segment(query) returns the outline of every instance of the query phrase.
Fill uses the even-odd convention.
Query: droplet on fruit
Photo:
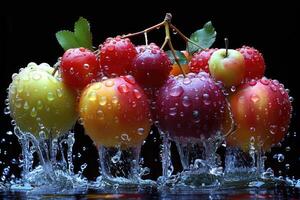
[[[122,84],[118,86],[118,89],[120,93],[127,93],[129,90],[127,85],[126,84]]]
[[[111,101],[113,104],[117,104],[118,103],[118,99],[117,96],[113,96]]]
[[[249,83],[250,86],[255,86],[257,83],[258,82],[254,79],[251,79]]]
[[[29,109],[29,105],[27,101],[25,101],[23,107],[26,111],[27,110]]]
[[[290,96],[289,99],[290,102],[293,102],[294,98]]]
[[[37,111],[35,107],[32,108],[30,113],[31,117],[36,117],[37,115]]]
[[[100,120],[104,120],[104,114],[102,110],[100,109],[98,110],[97,111],[97,116],[98,116]]]
[[[107,100],[106,96],[101,96],[99,100],[99,104],[102,106],[106,105],[107,101]]]
[[[185,79],[184,77],[183,83],[186,85],[190,84],[192,81],[190,78],[186,77]]]
[[[137,132],[139,135],[143,135],[145,132],[144,128],[139,128],[138,127]]]
[[[176,116],[177,112],[177,108],[175,107],[171,107],[169,110],[169,115],[172,116]]]
[[[52,92],[48,92],[47,97],[47,98],[49,101],[53,101],[55,98],[53,93]]]
[[[260,82],[265,85],[267,85],[271,82],[266,78],[264,76],[261,80],[260,78]]]
[[[236,91],[236,87],[235,86],[231,86],[230,90],[232,91],[230,92],[235,92]]]
[[[88,99],[91,101],[95,101],[97,99],[97,95],[95,91],[91,91],[88,95]]]
[[[209,94],[205,93],[202,95],[203,99],[203,103],[206,105],[210,105],[211,103]]]
[[[250,129],[250,132],[255,132],[256,128],[255,130],[255,127],[250,127],[249,131]]]
[[[189,97],[188,96],[184,96],[182,100],[182,102],[183,106],[188,107],[191,105],[191,101]]]
[[[86,63],[83,65],[84,69],[88,69],[89,68],[89,64]]]
[[[5,107],[4,110],[4,114],[7,114],[5,115],[10,114],[10,110],[9,107]]]
[[[192,114],[193,116],[194,122],[199,123],[200,121],[200,114],[198,110],[194,110]]]
[[[32,74],[32,78],[35,80],[39,80],[41,77],[41,75],[37,72],[36,72]]]
[[[259,96],[258,96],[255,94],[253,94],[253,96],[252,94],[250,98],[253,103],[257,103],[260,99]]]
[[[136,98],[139,99],[140,99],[142,95],[140,91],[136,89],[133,90],[133,91]]]
[[[107,87],[112,87],[114,85],[114,81],[109,79],[110,80],[105,81],[104,85]]]
[[[124,80],[129,83],[131,84],[135,84],[136,82],[133,76],[129,75],[125,75],[127,76],[124,76]]]
[[[63,90],[60,88],[59,88],[56,90],[57,94],[58,97],[62,97],[63,95]]]
[[[170,92],[170,96],[177,97],[181,95],[182,95],[182,94],[184,91],[182,87],[180,86],[173,86],[175,87],[171,88]]]
[[[130,139],[128,135],[129,134],[124,133],[122,134],[121,135],[121,139],[124,141],[130,141]]]
[[[41,100],[38,100],[37,103],[37,109],[40,110],[43,108],[43,104]]]
[[[78,121],[79,124],[82,125],[84,124],[84,122],[83,118],[79,118]]]
[[[72,66],[69,70],[70,74],[74,74],[74,72],[75,72],[73,67]]]

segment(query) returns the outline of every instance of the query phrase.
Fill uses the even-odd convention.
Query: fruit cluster
[[[46,64],[38,65],[31,63],[17,74],[13,74],[13,80],[9,87],[9,106],[11,115],[21,129],[37,135],[44,133],[56,136],[69,130],[77,119],[84,127],[87,133],[96,144],[108,147],[117,146],[127,147],[140,145],[150,131],[150,126],[154,123],[159,126],[162,131],[168,132],[171,138],[208,138],[219,132],[226,134],[226,141],[231,145],[238,146],[245,150],[248,149],[250,140],[254,140],[265,149],[279,142],[287,131],[289,125],[292,108],[287,90],[276,80],[264,78],[265,65],[263,56],[259,51],[251,47],[244,46],[236,50],[230,49],[215,49],[210,48],[215,39],[216,33],[210,22],[201,29],[192,34],[190,39],[183,35],[172,23],[169,15],[164,21],[139,33],[109,38],[94,51],[91,42],[91,35],[89,31],[89,25],[85,19],[81,18],[75,23],[75,32],[62,31],[57,33],[57,38],[62,47],[66,50],[58,62],[58,71]],[[146,45],[135,46],[129,38],[140,33],[145,34],[163,25],[166,29],[166,38],[164,43],[161,47],[153,43],[149,44],[146,36]],[[170,34],[170,30],[175,31],[187,41],[187,49],[183,51],[175,51],[172,44]],[[166,44],[170,46],[170,51],[163,51]]]

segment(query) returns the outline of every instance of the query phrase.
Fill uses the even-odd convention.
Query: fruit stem
[[[228,38],[224,38],[225,46],[226,52],[225,53],[225,57],[228,57],[228,50],[229,42]]]
[[[147,32],[144,32],[145,40],[145,45],[148,46],[148,41]]]
[[[130,33],[126,35],[121,36],[121,38],[125,38],[132,37],[138,35],[146,33],[144,32],[149,32],[155,29],[159,28],[164,25],[165,21],[163,21],[155,25],[150,27],[138,32],[132,33]]]
[[[54,70],[52,74],[52,76],[54,76],[58,70],[58,69],[60,66],[60,60],[54,64]]]
[[[202,50],[206,48],[204,48],[202,47],[193,41],[191,40],[186,36],[176,27],[172,24],[170,24],[170,27],[176,32],[180,35],[185,42],[189,42],[196,46]]]
[[[185,73],[179,61],[177,56],[176,55],[175,50],[172,43],[170,33],[171,15],[172,14],[167,13],[165,19],[165,24],[164,22],[165,28],[165,35],[166,35],[165,39],[164,44],[167,43],[168,43],[168,45],[174,57],[175,61],[179,67],[184,77],[186,77]]]

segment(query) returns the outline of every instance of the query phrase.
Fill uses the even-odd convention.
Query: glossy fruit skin
[[[117,145],[129,147],[135,147],[140,145],[147,136],[150,130],[151,123],[150,110],[146,97],[142,89],[137,84],[132,76],[128,75],[127,76],[109,79],[102,82],[91,83],[83,92],[81,97],[79,106],[80,114],[86,132],[97,145],[102,145],[106,147],[113,147]]]
[[[206,138],[216,134],[221,128],[222,120],[224,117],[224,112],[226,108],[226,100],[221,89],[208,74],[204,72],[197,74],[189,73],[185,79],[183,76],[171,77],[159,91],[156,103],[157,105],[157,117],[159,121],[159,125],[162,130],[169,133],[171,138],[179,137],[186,138],[200,138],[203,136]]]
[[[52,137],[56,137],[72,128],[76,121],[78,116],[76,109],[77,108],[75,93],[67,87],[59,80],[51,75],[54,69],[47,64],[36,65],[35,63],[29,63],[27,67],[18,74],[13,76],[13,80],[9,87],[9,92],[8,96],[10,109],[12,118],[16,121],[17,126],[23,131],[29,132],[39,137],[39,132],[44,131],[48,139],[51,130]]]
[[[241,84],[244,79],[245,71],[245,64],[243,56],[241,53],[235,50],[230,49],[228,50],[228,54],[226,57],[226,50],[224,49],[219,49],[212,54],[210,59],[209,60],[209,69],[210,73],[212,76],[214,78],[218,81],[222,81],[227,88],[233,86],[237,86]]]
[[[100,76],[100,69],[98,60],[95,54],[89,50],[81,47],[82,48],[77,48],[69,49],[63,54],[60,65],[61,75],[64,83],[69,87],[76,90],[78,89],[81,90],[87,85],[92,82],[95,82]]]
[[[152,43],[147,46],[142,46],[138,47],[138,54],[132,63],[133,69],[133,75],[137,81],[142,87],[147,88],[156,88],[161,87],[168,78],[171,70],[172,70],[171,63],[166,53],[153,43]]]
[[[103,71],[106,76],[110,77],[114,77],[122,75],[130,74],[132,70],[132,60],[136,57],[137,53],[137,52],[134,45],[130,40],[129,38],[122,39],[120,38],[122,37],[118,36],[114,38],[107,38],[103,45],[100,45],[100,64]]]
[[[257,144],[260,140],[263,144],[262,149],[267,150],[274,144],[276,144],[282,140],[288,129],[290,121],[292,109],[291,103],[289,100],[289,96],[283,85],[276,80],[272,80],[264,78],[258,80],[253,80],[240,86],[229,98],[233,117],[238,126],[236,132],[229,137],[227,139],[228,144],[241,147],[245,151],[249,149],[250,139],[253,136]]]
[[[194,73],[198,73],[202,71],[209,73],[209,71],[208,62],[211,56],[217,49],[205,49],[201,51],[194,54],[193,55],[188,65],[190,69],[190,71]]]
[[[250,81],[252,79],[259,79],[263,77],[264,76],[265,68],[265,64],[263,56],[258,50],[252,47],[244,46],[241,48],[237,49],[237,51],[238,51],[243,55],[245,63],[245,79],[246,81]]]

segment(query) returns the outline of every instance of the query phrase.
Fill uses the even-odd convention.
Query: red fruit
[[[156,45],[152,43],[150,45],[146,46],[141,46],[137,48],[138,50],[138,54],[132,63],[133,69],[133,75],[137,81],[142,87],[149,88],[154,88],[161,87],[168,78],[170,72],[172,68],[171,63],[166,53],[162,50]]]
[[[262,143],[264,151],[268,149],[274,144],[276,144],[281,141],[288,129],[290,121],[292,108],[288,93],[285,90],[283,85],[276,80],[271,80],[264,78],[257,80],[253,80],[240,86],[235,93],[230,96],[230,103],[232,112],[234,119],[237,124],[237,130],[229,137],[227,139],[228,144],[241,147],[244,150],[248,151],[251,137],[255,139],[255,144]]]
[[[258,79],[262,78],[264,75],[265,68],[265,64],[264,59],[261,53],[253,47],[243,46],[242,48],[238,49],[237,50],[244,56],[245,64],[245,70],[246,68],[245,75],[245,80]]]
[[[68,49],[64,54],[62,57],[60,66],[62,78],[64,83],[68,86],[73,89],[83,89],[85,86],[94,81],[100,76],[100,69],[98,60],[95,54],[89,50],[84,48],[76,48],[72,49]]]
[[[198,72],[203,71],[209,73],[208,62],[211,56],[217,49],[207,49],[203,50],[194,54],[192,57],[192,58],[188,65],[189,65],[190,71],[194,73],[200,73]]]
[[[225,113],[226,108],[226,100],[221,89],[208,74],[203,71],[198,74],[189,73],[185,79],[183,76],[171,77],[159,91],[156,103],[157,105],[157,117],[159,121],[160,128],[164,131],[170,134],[171,138],[178,137],[182,137],[186,138],[190,137],[199,138],[203,136],[207,138],[214,134],[221,129],[221,123]]]
[[[137,53],[135,47],[131,41],[127,38],[123,39],[122,40],[120,36],[115,37],[117,38],[107,38],[103,45],[101,46],[100,51],[100,64],[102,68],[105,75],[111,77],[113,77],[127,74],[131,72],[132,70],[132,60],[136,57]]]

